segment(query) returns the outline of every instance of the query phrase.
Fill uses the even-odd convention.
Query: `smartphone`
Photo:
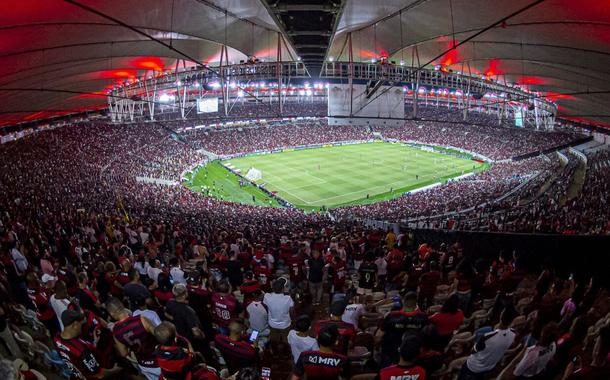
[[[259,331],[255,330],[253,330],[249,338],[249,340],[251,343],[258,339]]]
[[[271,378],[271,369],[267,367],[262,367],[261,372],[261,380],[270,380]]]

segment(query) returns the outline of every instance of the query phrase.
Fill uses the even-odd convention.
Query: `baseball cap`
[[[54,276],[44,273],[41,279],[42,283],[46,283],[50,281],[56,281],[58,277]]]
[[[81,321],[84,320],[84,314],[79,310],[73,310],[67,309],[62,312],[61,317],[62,324],[65,326],[68,326],[77,321]]]

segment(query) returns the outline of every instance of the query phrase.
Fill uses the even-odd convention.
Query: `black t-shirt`
[[[365,289],[372,289],[376,280],[377,266],[374,262],[365,262],[360,265],[359,270],[359,287]]]
[[[172,299],[167,302],[165,312],[173,318],[173,322],[179,335],[183,336],[190,340],[194,338],[192,330],[195,327],[200,328],[201,326],[199,319],[196,313],[188,304],[182,303]]]
[[[227,276],[230,282],[233,286],[237,286],[243,284],[243,276],[241,268],[241,263],[236,260],[230,260],[225,263],[227,272]]]
[[[336,353],[325,353],[318,351],[305,351],[300,354],[294,369],[294,374],[300,378],[306,378],[309,380],[314,380],[319,379],[330,380],[339,379],[340,376],[344,378],[349,378],[349,363],[347,357]]]
[[[402,342],[403,336],[406,332],[413,331],[418,331],[428,323],[428,319],[426,314],[418,310],[407,312],[401,310],[390,312],[384,319],[381,326],[384,333],[381,344],[382,352],[397,362],[398,360],[398,350]]]
[[[308,263],[309,269],[308,278],[310,282],[318,283],[323,281],[323,270],[325,263],[321,256],[317,258],[319,259],[309,258]]]

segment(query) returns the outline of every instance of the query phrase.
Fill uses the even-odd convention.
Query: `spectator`
[[[115,322],[112,331],[115,341],[116,348],[118,352],[122,357],[135,356],[135,360],[140,373],[148,380],[158,380],[161,372],[156,360],[154,352],[156,344],[156,340],[154,336],[154,326],[148,319],[143,316],[130,316],[129,310],[125,309],[121,301],[115,298],[110,298],[106,303],[106,308],[108,313]]]
[[[269,325],[271,330],[270,335],[270,342],[278,342],[287,343],[287,337],[291,323],[291,318],[292,310],[294,306],[294,302],[290,296],[283,293],[284,292],[285,280],[279,279],[273,283],[273,293],[266,293],[262,302],[268,307]]]
[[[142,298],[136,298],[135,310],[133,312],[132,316],[137,316],[141,315],[148,319],[152,324],[156,328],[161,322],[161,321],[158,315],[154,310],[150,310],[147,305],[148,299]]]
[[[180,283],[186,285],[186,281],[184,272],[181,268],[179,262],[177,258],[172,258],[170,261],[170,271],[169,273],[174,284]]]
[[[512,311],[508,308],[503,310],[498,328],[482,336],[475,345],[472,353],[462,367],[458,380],[471,380],[486,379],[488,373],[492,371],[503,357],[507,349],[513,344],[516,334],[510,329],[510,325],[513,319]]]
[[[185,337],[192,342],[203,340],[204,336],[199,319],[196,312],[188,305],[188,291],[186,286],[180,283],[174,285],[172,290],[174,297],[174,299],[167,302],[165,310],[165,316],[174,323],[177,331],[180,335]]]
[[[321,330],[317,339],[320,350],[306,351],[302,352],[298,359],[293,372],[292,380],[298,380],[304,378],[311,380],[337,380],[341,378],[345,379],[349,378],[349,363],[347,357],[333,352],[339,334],[336,326],[328,326]]]
[[[416,332],[423,328],[429,322],[426,314],[420,311],[417,304],[417,296],[415,292],[407,292],[401,301],[403,305],[401,310],[392,311],[384,317],[381,327],[383,333],[381,343],[381,366],[386,367],[390,365],[398,363],[399,359],[398,351],[401,345],[403,336],[407,333]]]
[[[380,380],[413,379],[424,380],[426,377],[426,372],[424,368],[416,364],[420,349],[421,344],[419,338],[415,335],[407,335],[407,336],[402,343],[399,350],[400,359],[397,365],[393,365],[382,369],[376,379]]]
[[[346,306],[341,318],[344,322],[352,324],[357,330],[359,323],[360,317],[364,314],[365,310],[365,306],[360,303],[356,303],[357,297],[353,294],[349,296],[347,306]]]
[[[314,250],[311,257],[307,261],[308,272],[309,290],[312,295],[313,299],[313,306],[319,306],[322,300],[323,286],[323,281],[325,262],[321,256],[319,251]]]
[[[138,299],[146,299],[152,297],[149,291],[140,281],[140,273],[135,269],[133,268],[128,271],[130,282],[124,285],[123,290],[124,296],[128,299],[131,309],[135,309],[137,307],[137,303]]]
[[[605,326],[600,329],[598,337],[596,338],[591,361],[589,365],[585,364],[580,356],[575,356],[573,360],[567,365],[563,375],[562,380],[578,380],[582,379],[593,380],[604,380],[610,378],[610,360],[608,360],[608,356],[610,353],[610,326]]]
[[[217,291],[212,294],[211,302],[211,306],[213,310],[213,319],[218,327],[218,330],[221,334],[228,335],[229,331],[228,327],[231,320],[237,318],[242,312],[242,306],[235,297],[231,293],[231,285],[226,281],[221,281],[217,287]]]
[[[194,355],[192,348],[187,340],[177,335],[175,326],[170,322],[163,322],[155,328],[154,333],[155,337],[159,343],[155,352],[157,361],[161,370],[160,380],[178,380],[182,379],[203,380],[219,380],[219,377],[215,370],[203,364],[199,366],[195,364]]]
[[[237,320],[232,320],[229,325],[229,335],[216,334],[215,343],[217,349],[221,352],[230,373],[234,373],[237,369],[245,367],[253,367],[258,368],[259,361],[259,357],[256,340],[251,343],[243,339],[245,330],[243,324]]]
[[[372,294],[373,289],[376,283],[377,267],[375,263],[375,255],[371,252],[367,252],[365,255],[364,260],[358,269],[359,277],[358,290],[358,294],[365,295]]]
[[[71,303],[71,301],[68,296],[67,289],[65,284],[62,280],[58,280],[55,284],[54,290],[54,294],[50,298],[49,302],[56,316],[61,316]],[[63,331],[64,327],[63,323],[60,317],[58,320],[60,328],[60,331]]]
[[[122,368],[115,366],[109,369],[103,368],[100,363],[95,345],[96,342],[89,342],[81,338],[81,332],[84,316],[80,311],[72,310],[64,310],[61,316],[61,322],[64,327],[61,333],[54,338],[55,345],[74,376],[82,375],[87,379],[99,379],[112,376],[120,372]]]
[[[290,331],[287,339],[291,349],[294,362],[296,364],[302,352],[307,351],[315,351],[319,349],[317,340],[308,335],[311,325],[311,319],[305,315],[296,319],[295,324],[295,329]]]
[[[436,326],[439,337],[439,345],[444,348],[449,342],[454,332],[460,326],[464,319],[464,312],[458,308],[459,299],[458,295],[454,293],[446,300],[442,307],[441,311],[434,314],[430,317],[430,322]]]
[[[344,355],[347,355],[349,349],[356,335],[356,330],[353,324],[345,322],[341,319],[345,309],[345,304],[342,302],[335,302],[330,307],[330,318],[326,320],[321,320],[317,321],[314,327],[314,335],[318,336],[321,330],[329,326],[333,326],[337,327],[338,334],[337,342],[337,346],[335,347],[335,351]]]
[[[517,365],[513,373],[519,379],[541,378],[549,362],[555,354],[556,350],[556,343],[558,327],[556,323],[553,322],[546,325],[542,331],[540,340],[536,345],[526,348],[524,355],[520,362]]]
[[[253,293],[253,301],[246,307],[249,323],[249,328],[247,333],[251,334],[254,330],[258,331],[258,344],[261,349],[264,349],[269,338],[270,332],[267,307],[262,302],[262,293],[260,290]]]

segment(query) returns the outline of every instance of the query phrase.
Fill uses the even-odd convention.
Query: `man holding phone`
[[[258,368],[259,360],[259,352],[256,338],[258,334],[253,332],[249,337],[255,339],[251,342],[244,339],[245,326],[238,320],[232,320],[229,325],[229,337],[218,333],[215,338],[216,347],[221,353],[227,364],[228,369],[230,373],[234,373],[242,367],[254,367]]]

